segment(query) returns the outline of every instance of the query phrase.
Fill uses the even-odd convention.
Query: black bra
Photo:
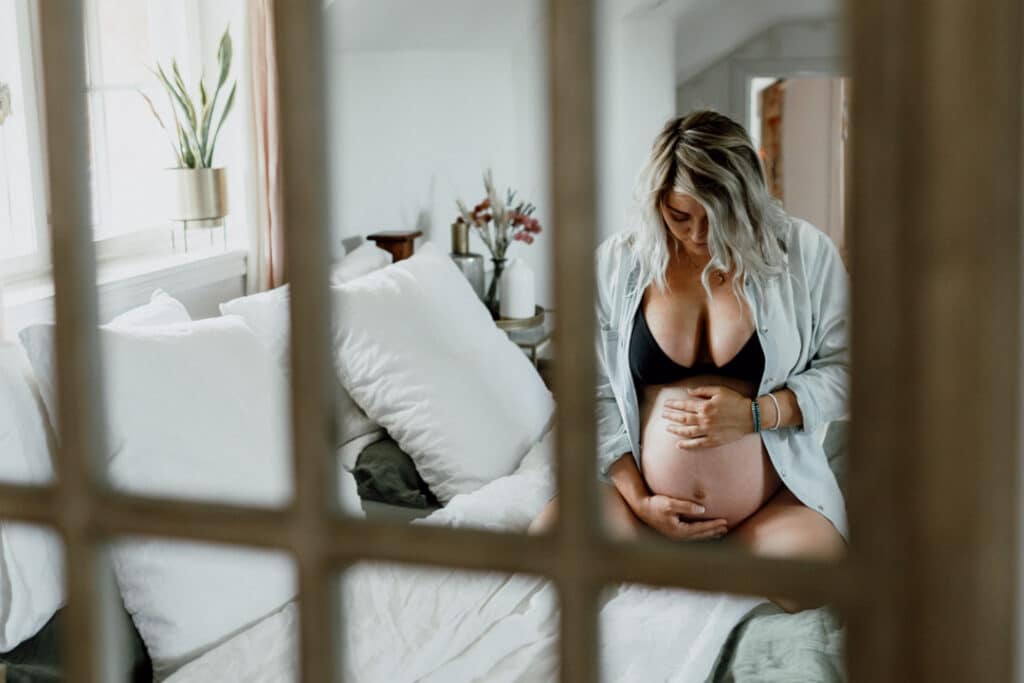
[[[764,371],[765,359],[756,331],[751,336],[741,350],[727,363],[720,367],[711,362],[699,363],[689,367],[678,364],[668,357],[658,344],[650,330],[643,315],[642,306],[639,306],[634,320],[629,352],[630,367],[634,382],[638,387],[672,383],[685,378],[705,374],[724,376],[760,383]]]

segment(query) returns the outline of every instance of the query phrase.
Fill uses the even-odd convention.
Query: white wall
[[[634,213],[634,191],[637,177],[648,157],[655,138],[667,120],[675,114],[675,28],[669,16],[660,12],[631,13],[625,16],[616,10],[617,3],[607,0],[601,6],[598,28],[597,118],[599,178],[599,239],[630,226]]]
[[[445,248],[450,248],[450,226],[456,216],[455,199],[462,198],[470,207],[484,197],[481,172],[491,167],[498,187],[512,186],[525,198],[537,204],[539,221],[550,229],[547,168],[543,154],[545,128],[536,102],[547,102],[532,72],[533,55],[522,61],[505,52],[417,51],[413,52],[332,52],[332,120],[336,129],[330,151],[333,193],[332,216],[338,239],[385,230],[418,228]],[[524,257],[537,274],[541,303],[551,304],[547,274],[551,236],[546,231],[532,245],[514,244],[508,254]],[[474,250],[487,255],[484,245],[474,241]]]
[[[472,204],[483,198],[482,170],[492,166],[498,186],[511,186],[538,206],[538,216],[545,228],[533,245],[514,245],[509,252],[522,256],[537,273],[538,303],[554,305],[550,271],[552,244],[548,129],[549,106],[544,5],[538,1],[502,4],[484,0],[487,17],[466,33],[453,34],[433,13],[418,20],[438,26],[444,44],[421,31],[409,36],[412,6],[390,0],[379,6],[353,0],[348,8],[338,3],[339,21],[330,28],[330,119],[335,125],[330,146],[333,194],[332,211],[338,241],[386,229],[419,228],[447,248],[457,196]],[[627,226],[635,181],[659,129],[675,112],[674,20],[667,12],[630,9],[619,0],[606,0],[600,5],[598,33],[597,126],[599,142],[599,238]],[[458,0],[444,0],[433,9],[458,17],[482,12],[478,2],[462,5]],[[474,238],[474,250],[486,254],[486,249]]]
[[[383,230],[418,228],[443,248],[450,249],[450,226],[456,216],[455,199],[460,198],[471,206],[484,198],[482,171],[491,167],[498,188],[513,187],[521,197],[538,206],[536,215],[545,229],[531,246],[514,242],[507,254],[522,257],[536,273],[538,303],[553,306],[550,272],[552,233],[548,167],[546,50],[543,23],[536,14],[519,12],[510,18],[509,30],[521,39],[498,41],[492,48],[477,42],[468,50],[458,41],[446,46],[347,50],[342,39],[329,39],[330,120],[333,126],[329,157],[333,190],[331,209],[337,242]],[[486,247],[473,234],[472,249],[488,258]]]

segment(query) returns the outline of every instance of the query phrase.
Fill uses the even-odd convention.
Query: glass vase
[[[493,269],[493,273],[485,303],[493,319],[497,320],[500,316],[500,311],[499,307],[500,303],[499,296],[500,289],[499,285],[501,276],[507,262],[507,257],[497,258],[492,257]]]

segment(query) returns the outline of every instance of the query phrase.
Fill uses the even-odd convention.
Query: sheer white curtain
[[[255,149],[255,179],[254,188],[256,211],[250,236],[249,290],[255,292],[279,286],[286,281],[284,250],[279,124],[278,77],[276,60],[274,28],[274,0],[253,0],[247,4],[251,71],[253,126]]]

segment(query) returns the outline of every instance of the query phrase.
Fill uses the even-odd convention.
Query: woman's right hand
[[[680,516],[687,515],[698,515],[705,511],[698,503],[658,494],[652,494],[639,499],[633,507],[634,514],[654,530],[670,539],[694,541],[719,538],[728,532],[726,519],[717,519],[694,521],[686,521]]]

